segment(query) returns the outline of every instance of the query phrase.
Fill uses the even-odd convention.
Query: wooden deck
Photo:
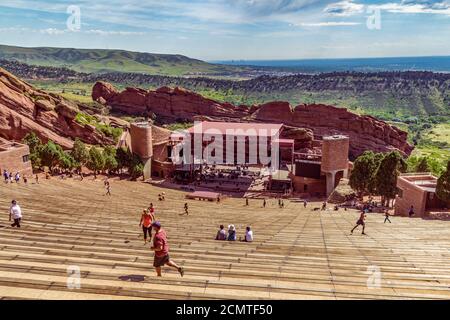
[[[0,298],[39,299],[421,299],[450,299],[450,222],[421,220],[417,218],[391,217],[392,224],[384,224],[382,215],[368,215],[365,237],[357,231],[352,236],[349,232],[359,215],[355,211],[317,212],[311,210],[321,204],[310,203],[305,210],[302,203],[285,202],[285,209],[279,209],[276,200],[269,201],[266,208],[262,208],[262,201],[250,199],[250,205],[245,207],[245,199],[231,199],[221,203],[189,201],[189,216],[184,215],[185,193],[166,189],[166,201],[157,201],[157,195],[163,191],[156,187],[138,182],[112,181],[112,197],[104,196],[103,182],[62,180],[54,179],[35,185],[0,184]],[[144,244],[138,224],[141,212],[151,201],[156,205],[156,214],[168,232],[172,258],[187,269],[183,279],[173,270],[163,269],[163,278],[157,278],[152,267],[152,253]],[[237,227],[238,237],[243,236],[245,227],[251,224],[255,239],[253,243],[213,241],[218,227],[232,223]],[[19,230],[10,228],[8,220],[9,203],[13,198],[17,199],[24,213],[23,227]],[[81,273],[81,289],[67,289],[67,266],[79,266]],[[380,287],[367,286],[372,270],[379,270],[381,277]]]

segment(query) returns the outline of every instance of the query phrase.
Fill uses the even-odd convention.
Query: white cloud
[[[302,23],[296,24],[297,26],[308,27],[326,27],[345,26],[350,26],[361,25],[361,23],[355,22],[349,22],[339,21],[334,22],[333,21],[329,22],[325,22],[309,23]]]
[[[369,7],[376,8],[389,12],[393,13],[414,14],[435,14],[450,15],[450,1],[446,0],[441,2],[427,1],[418,1],[404,0],[399,3],[389,3],[377,5],[372,5]]]
[[[140,32],[122,31],[108,31],[96,29],[91,29],[93,30],[84,31],[80,31],[88,34],[94,34],[102,36],[106,36],[117,35],[123,36],[138,35],[143,35],[147,34],[144,32]]]
[[[362,4],[355,3],[351,0],[345,0],[343,1],[331,4],[325,7],[324,12],[330,15],[337,16],[349,16],[359,14],[363,12],[364,10],[364,5]]]
[[[443,0],[439,2],[427,0],[404,0],[397,2],[390,2],[382,4],[372,4],[367,6],[362,3],[356,3],[352,0],[345,0],[327,5],[323,11],[328,15],[337,16],[350,16],[364,13],[366,8],[375,8],[392,13],[415,14],[419,14],[423,13],[428,14],[437,14],[450,15],[450,0]]]
[[[7,28],[0,28],[0,32],[8,32],[31,33],[38,33],[48,35],[60,35],[73,33],[92,34],[102,36],[113,36],[115,35],[120,36],[141,35],[145,35],[145,32],[140,32],[118,31],[108,31],[96,29],[90,30],[73,31],[66,29],[47,28],[45,29],[37,29],[18,27],[11,27]]]
[[[54,35],[59,35],[63,34],[68,30],[64,30],[52,28],[46,28],[48,29],[32,30],[30,31],[34,32],[38,32],[43,34]]]

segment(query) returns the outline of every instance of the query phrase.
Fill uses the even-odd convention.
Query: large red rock
[[[369,116],[360,116],[351,112],[346,109],[322,104],[303,104],[293,107],[287,102],[278,101],[254,106],[237,106],[212,100],[190,91],[180,88],[163,87],[153,91],[128,88],[120,93],[108,83],[100,82],[94,85],[93,99],[103,99],[114,109],[132,115],[140,115],[154,113],[161,122],[192,121],[200,118],[218,121],[250,121],[272,123],[282,123],[290,127],[291,135],[305,134],[305,140],[297,140],[297,146],[309,146],[309,133],[313,131],[315,138],[332,134],[344,134],[350,136],[350,157],[354,158],[366,150],[372,150],[376,152],[385,152],[393,150],[397,150],[406,155],[410,154],[413,147],[407,143],[407,133],[382,121]],[[304,132],[291,130],[294,128],[310,129]]]
[[[106,82],[98,81],[94,86],[92,92],[92,99],[95,101],[99,101],[99,98],[103,98],[106,101],[108,101],[115,97],[114,96],[118,94],[118,92],[114,86],[113,85]]]
[[[34,131],[44,142],[52,140],[67,149],[72,147],[74,138],[79,138],[87,143],[94,144],[110,144],[114,142],[97,131],[93,131],[89,128],[76,122],[75,117],[79,111],[78,106],[57,95],[44,92],[36,89],[12,75],[4,69],[0,68],[0,136],[8,140],[14,140],[19,141],[28,133]]]

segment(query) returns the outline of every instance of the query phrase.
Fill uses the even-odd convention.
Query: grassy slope
[[[213,74],[240,70],[239,67],[217,65],[179,55],[172,55],[132,52],[120,50],[84,49],[56,48],[30,48],[7,46],[0,45],[0,59],[12,59],[28,64],[45,66],[64,67],[77,71],[90,73],[95,72],[115,72],[120,69],[123,72],[148,73],[152,74],[177,76],[196,73],[200,73]]]
[[[419,155],[423,155],[431,157],[437,160],[443,164],[450,160],[450,121],[446,123],[435,124],[432,128],[424,131],[422,135],[423,137],[422,141],[419,144],[415,154]]]

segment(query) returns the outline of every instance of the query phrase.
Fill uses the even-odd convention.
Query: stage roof
[[[204,121],[199,123],[188,129],[189,133],[199,132],[200,133],[207,133],[206,131],[213,133],[217,131],[221,132],[223,135],[230,134],[234,134],[233,132],[236,132],[236,135],[255,136],[265,136],[270,137],[274,136],[282,131],[283,124],[256,123],[247,123],[225,122],[214,122]],[[232,132],[226,132],[231,130]]]

